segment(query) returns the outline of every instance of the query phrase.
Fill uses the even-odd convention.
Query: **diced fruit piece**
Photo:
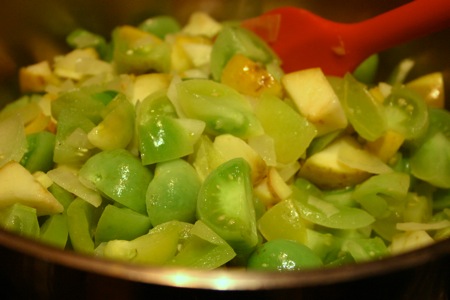
[[[288,164],[299,159],[305,152],[317,132],[315,127],[308,121],[287,104],[277,97],[268,95],[263,95],[259,101],[255,109],[255,113],[262,125],[266,134],[273,138],[277,160],[280,163]]]
[[[113,60],[119,73],[130,73],[141,74],[150,71],[155,70],[158,72],[165,72],[169,71],[170,61],[170,47],[155,35],[149,33],[131,26],[125,25],[117,27],[113,32],[112,36],[114,47],[113,56]]]
[[[142,214],[146,214],[145,196],[148,185],[153,177],[152,173],[149,169],[142,165],[141,161],[126,150],[122,149],[111,150],[103,151],[91,157],[82,167],[79,172],[80,178],[88,184],[94,187],[109,198],[117,202]]]
[[[70,238],[70,243],[75,251],[92,254],[94,251],[94,246],[93,235],[101,210],[100,208],[96,208],[87,202],[80,198],[76,198],[71,203],[66,211],[69,236]]]
[[[252,32],[243,28],[236,26],[225,26],[218,35],[212,49],[210,66],[211,72],[214,80],[219,81],[221,80],[223,69],[231,58],[236,54],[239,53],[256,62],[266,65],[272,63],[278,63],[278,59],[277,57],[267,44]]]
[[[21,160],[27,149],[27,141],[26,136],[24,131],[24,127],[20,117],[16,116],[17,117],[10,117],[0,121],[0,139],[3,141],[9,141],[0,143],[0,168],[6,164],[11,161],[15,161],[17,162]]]
[[[120,148],[125,148],[131,141],[134,135],[134,127],[135,114],[133,106],[123,94],[118,94],[105,108],[103,120],[96,126],[90,130],[87,136],[90,143],[102,150],[110,150]]]
[[[319,267],[323,265],[321,259],[310,249],[304,245],[294,241],[282,239],[275,240],[272,240],[265,243],[260,246],[253,252],[248,261],[247,266],[250,269],[272,271],[290,271],[310,269]]]
[[[171,80],[172,76],[168,74],[158,73],[150,73],[146,74],[142,74],[135,77],[133,88],[133,94],[131,102],[132,104],[136,104],[138,101],[142,101],[151,94],[160,90],[164,90],[168,88]]]
[[[445,104],[444,85],[443,74],[440,72],[435,72],[420,77],[407,83],[406,82],[406,87],[413,90],[422,96],[427,104],[431,107],[444,108]]]
[[[172,47],[171,58],[171,68],[176,72],[180,73],[190,69],[197,68],[204,66],[210,61],[210,55],[212,48],[212,41],[204,37],[198,36],[193,36],[181,34],[177,34],[172,38],[174,39]]]
[[[365,85],[359,82],[350,74],[346,74],[341,83],[334,86],[336,92],[340,100],[348,121],[356,132],[363,138],[369,141],[372,141],[380,137],[386,131],[386,122],[382,105],[376,100]]]
[[[383,104],[386,117],[387,127],[389,129],[398,132],[404,136],[406,140],[413,140],[421,138],[426,132],[429,125],[429,118],[427,105],[422,97],[414,91],[407,88],[394,86],[390,94],[385,100]]]
[[[197,208],[198,218],[214,231],[232,246],[240,261],[251,253],[258,241],[255,213],[252,191],[251,176],[251,171],[247,162],[241,158],[236,158],[226,162],[211,172],[204,182],[200,190],[198,199]]]
[[[19,72],[19,76],[20,88],[22,92],[43,92],[48,84],[56,80],[50,67],[48,61],[43,61],[38,63],[21,68]]]
[[[280,97],[282,96],[281,84],[269,73],[263,65],[255,62],[241,54],[236,54],[227,63],[223,70],[221,78],[221,82],[235,89],[239,92],[243,94],[256,97],[261,95],[263,93],[268,93]]]
[[[262,217],[258,221],[258,227],[261,233],[266,240],[285,239],[296,241],[300,243],[304,243],[306,236],[306,228],[311,227],[311,223],[301,218],[292,199],[286,199],[276,204],[265,212]]]
[[[164,39],[167,35],[176,33],[180,31],[181,29],[180,25],[176,19],[171,16],[163,15],[159,15],[161,16],[157,16],[149,18],[140,23],[138,27],[141,30],[148,32],[157,36],[161,39]]]
[[[310,222],[325,227],[339,229],[354,229],[366,227],[374,222],[375,218],[365,211],[358,208],[342,206],[338,206],[312,195],[305,196],[302,192],[298,192],[298,188],[293,185],[293,195],[292,197],[299,213],[301,217]]]
[[[201,184],[201,182],[194,168],[187,162],[181,159],[178,159],[157,164],[155,169],[154,178],[150,183],[146,192],[146,201],[147,213],[153,226],[155,226],[172,220],[176,220],[185,222],[194,223],[196,219],[196,211],[198,194]]]
[[[405,140],[404,136],[397,132],[388,130],[384,135],[373,141],[370,141],[365,144],[365,148],[371,153],[375,155],[380,158],[384,162],[388,162],[397,152],[403,144],[404,140]]]
[[[194,145],[200,137],[205,127],[204,121],[190,119],[180,119],[176,118],[175,110],[172,104],[167,97],[164,92],[158,92],[151,95],[144,100],[139,107],[137,114],[137,131],[139,142],[139,147],[142,163],[145,165],[172,160],[186,156],[194,152]]]
[[[239,157],[244,158],[249,164],[251,168],[252,172],[252,181],[254,185],[263,179],[267,173],[267,167],[264,161],[259,154],[254,151],[245,141],[230,134],[224,134],[216,137],[213,143],[214,148],[217,150],[224,159],[224,161]]]
[[[176,85],[177,97],[177,101],[182,111],[188,118],[199,119],[206,123],[206,131],[213,135],[228,133],[244,138],[261,134],[263,130],[260,123],[253,113],[251,106],[245,97],[233,89],[223,84],[218,83],[211,80],[199,79],[194,79],[181,82]]]
[[[27,141],[28,147],[27,151],[21,159],[20,163],[32,173],[39,171],[46,172],[50,170],[54,165],[53,161],[53,157],[55,144],[55,135],[47,131],[42,131],[27,136]]]
[[[356,151],[361,151],[361,146],[351,136],[346,136],[338,139],[321,151],[306,159],[300,170],[300,176],[309,180],[320,187],[327,189],[340,188],[354,185],[363,181],[369,177],[369,173],[348,166],[339,161],[339,152],[342,147],[347,147]]]
[[[177,253],[179,245],[189,234],[189,232],[193,226],[193,224],[176,221],[171,221],[152,228],[148,233],[130,241],[124,240],[113,240],[106,243],[102,248],[100,252],[100,255],[110,258],[139,264],[162,265],[170,261]]]
[[[318,128],[318,134],[322,135],[332,131],[347,127],[347,119],[340,102],[337,96],[321,69],[317,68],[311,68],[294,72],[287,74],[282,77],[282,83],[289,96],[294,102],[299,112]]]
[[[37,212],[35,208],[17,202],[5,208],[3,206],[0,210],[0,227],[13,232],[20,235],[35,239],[39,237],[40,228],[37,216]]]
[[[191,14],[187,24],[182,28],[182,32],[190,35],[197,36],[205,36],[211,38],[215,36],[222,29],[222,25],[206,13],[202,12],[196,12]]]
[[[236,255],[233,249],[230,245],[212,230],[202,221],[196,221],[189,233],[189,237],[184,242],[178,254],[170,261],[169,265],[173,265],[177,266],[208,270],[218,268],[233,259]]]
[[[42,225],[41,227],[39,239],[43,242],[50,245],[57,247],[61,249],[64,249],[68,240],[68,231],[67,216],[64,214],[56,214],[50,216]]]
[[[0,168],[0,207],[4,208],[15,203],[20,203],[35,208],[38,215],[43,215],[63,212],[63,207],[54,196],[37,181],[30,172],[17,162],[11,161]]]
[[[98,221],[95,232],[95,243],[98,244],[112,240],[120,239],[123,240],[131,240],[148,233],[151,227],[150,219],[145,215],[140,214],[130,209],[122,207],[119,207],[109,204],[104,209]]]

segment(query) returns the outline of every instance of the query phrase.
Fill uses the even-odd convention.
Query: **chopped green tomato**
[[[94,251],[94,246],[93,235],[101,210],[100,208],[96,208],[87,202],[80,198],[76,198],[69,206],[66,212],[67,216],[67,220],[70,243],[75,251],[92,254]]]
[[[206,132],[215,135],[229,133],[242,138],[259,135],[263,133],[262,126],[252,111],[250,104],[242,94],[227,86],[210,80],[202,79],[194,79],[178,83],[176,87],[177,93],[177,101],[182,111],[188,118],[199,119],[206,123]]]
[[[171,16],[161,15],[162,16],[157,16],[149,18],[140,23],[138,27],[139,29],[157,36],[161,39],[163,39],[169,34],[173,34],[179,32],[181,29],[179,22]]]
[[[378,54],[373,54],[365,60],[354,70],[353,75],[357,80],[361,82],[366,84],[370,84],[373,83],[378,70],[379,61],[379,57]]]
[[[226,162],[210,173],[201,187],[199,194],[197,208],[197,212],[199,219],[216,232],[226,241],[231,245],[239,258],[247,257],[254,248],[258,241],[254,206],[253,201],[251,179],[251,171],[247,162],[241,158],[237,158]]]
[[[37,216],[36,209],[19,203],[16,203],[6,208],[0,209],[0,227],[26,237],[35,238],[39,238],[40,229]]]
[[[109,258],[141,264],[162,265],[170,261],[177,253],[180,242],[184,242],[193,226],[192,224],[176,221],[170,221],[153,228],[148,233],[130,241],[122,240],[113,240],[106,243],[103,247],[98,250],[102,256]]]
[[[306,239],[306,228],[311,227],[311,223],[303,219],[297,211],[296,207],[292,199],[286,199],[276,204],[265,212],[258,221],[258,228],[260,232],[266,240],[285,239],[296,241],[300,243],[304,243]]]
[[[257,36],[253,33],[243,28],[235,26],[225,26],[219,33],[214,43],[211,55],[211,72],[215,81],[220,81],[223,69],[231,58],[236,54],[241,54],[249,58],[254,61],[264,64],[268,64],[278,60],[278,59],[272,50]]]
[[[185,222],[194,223],[196,219],[196,215],[197,199],[201,183],[196,171],[189,163],[181,159],[177,159],[172,161],[157,164],[156,166],[153,180],[149,184],[146,194],[146,202],[147,212],[153,226],[161,224],[171,220],[176,220]]]
[[[32,173],[38,171],[47,172],[54,166],[53,159],[56,138],[54,134],[47,131],[40,132],[34,133],[27,136],[27,144],[28,146],[27,151],[21,159],[20,163]]]
[[[63,249],[65,248],[68,240],[68,231],[67,216],[64,214],[56,214],[48,217],[41,227],[39,239],[43,242],[50,245]]]
[[[363,262],[385,257],[389,255],[388,249],[382,239],[378,237],[373,238],[361,239],[349,239],[344,242],[342,247],[342,251],[350,253],[353,258],[355,262]]]
[[[234,258],[236,254],[231,246],[206,225],[201,221],[196,221],[189,233],[189,236],[183,244],[179,252],[168,264],[172,265],[200,269],[204,269],[208,270],[217,268],[222,266]]]
[[[169,45],[156,36],[132,26],[125,25],[116,28],[112,34],[112,40],[114,48],[113,53],[113,61],[119,73],[145,73],[151,71],[165,72],[169,71],[170,61],[170,49]]]
[[[90,47],[96,49],[100,56],[105,59],[108,59],[108,53],[109,49],[107,44],[105,38],[100,35],[91,32],[81,28],[79,28],[72,31],[66,38],[67,43],[73,48],[88,48]]]
[[[139,107],[137,115],[137,132],[139,140],[139,148],[141,155],[141,159],[144,165],[167,161],[183,157],[191,154],[194,150],[194,145],[200,137],[205,125],[202,121],[189,119],[180,119],[176,118],[175,109],[166,95],[162,92],[156,92],[143,100]]]
[[[386,117],[387,127],[392,130],[402,134],[406,139],[411,140],[417,139],[421,137],[426,133],[429,123],[429,119],[427,105],[423,98],[417,93],[412,90],[402,86],[400,87],[394,86],[389,96],[385,99],[383,104]]]
[[[118,239],[125,240],[131,240],[147,233],[151,227],[150,219],[145,215],[140,214],[132,210],[127,208],[114,206],[110,204],[106,206],[101,215],[96,228],[94,239],[96,244],[98,244],[112,240]]]
[[[54,197],[61,203],[64,208],[64,210],[66,210],[70,204],[76,197],[76,196],[55,183],[53,183],[48,189],[49,193],[50,191]]]
[[[61,94],[59,97],[51,102],[51,113],[54,118],[59,121],[60,115],[63,111],[70,111],[70,113],[79,119],[86,118],[96,124],[103,120],[101,115],[106,105],[105,100],[113,100],[109,97],[105,97],[100,88],[88,88],[73,89]]]
[[[131,141],[134,135],[134,125],[135,115],[133,106],[123,94],[118,94],[105,108],[104,113],[105,115],[102,121],[88,133],[87,137],[90,143],[102,150],[110,150],[120,148],[125,148]]]
[[[270,271],[289,271],[304,270],[319,267],[323,265],[321,259],[310,249],[304,245],[290,240],[280,239],[269,241],[260,246],[253,252],[248,261],[247,267],[250,269]]]
[[[275,96],[266,95],[261,97],[255,109],[255,113],[262,125],[266,134],[273,138],[274,142],[276,156],[278,162],[287,164],[297,160],[303,155],[313,139],[316,135],[317,131],[314,126],[292,108],[283,101]]]
[[[79,115],[69,110],[65,110],[59,115],[59,119],[57,125],[57,129],[54,153],[53,162],[61,164],[73,164],[75,165],[84,163],[94,152],[94,146],[88,141],[88,133],[96,126],[93,122],[87,118]]]
[[[438,187],[445,188],[450,188],[450,154],[448,150],[450,146],[450,112],[440,109],[429,109],[430,125],[422,144],[414,149],[409,161],[410,162],[411,172],[414,176]]]
[[[82,167],[79,172],[80,177],[89,184],[97,189],[109,198],[117,202],[142,214],[146,214],[145,196],[148,185],[153,177],[152,173],[149,169],[142,165],[141,161],[129,152],[123,149],[116,149],[101,152],[91,157]]]
[[[27,150],[27,139],[25,134],[23,122],[17,115],[16,117],[10,117],[0,121],[0,139],[3,141],[9,141],[0,143],[0,167],[12,160],[15,161],[20,161]]]
[[[293,198],[295,201],[298,211],[303,218],[309,222],[330,228],[343,229],[352,229],[365,227],[373,223],[375,219],[364,210],[357,208],[342,206],[337,206],[311,195],[305,198],[302,192],[298,193],[298,189],[293,185]]]
[[[428,182],[438,187],[445,188],[450,188],[450,153],[447,148],[450,147],[450,141],[447,137],[440,133],[437,133],[426,141],[418,150],[416,150],[410,160],[412,174],[418,178]]]
[[[358,134],[365,139],[369,141],[372,141],[382,136],[386,129],[386,122],[383,113],[383,108],[368,91],[367,87],[358,81],[348,73],[344,78],[341,84],[341,87],[336,87],[337,94],[340,99],[348,120]]]

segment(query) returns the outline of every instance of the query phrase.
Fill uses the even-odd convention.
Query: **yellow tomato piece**
[[[241,54],[235,54],[226,65],[222,73],[221,82],[235,89],[243,94],[251,96],[258,96],[265,92],[280,97],[282,96],[282,90],[281,85],[262,65],[255,62]]]
[[[182,72],[196,67],[200,67],[200,65],[205,64],[209,62],[209,55],[208,48],[212,47],[212,43],[210,39],[200,36],[192,36],[188,35],[178,34],[174,38],[171,56],[172,69],[177,72]]]

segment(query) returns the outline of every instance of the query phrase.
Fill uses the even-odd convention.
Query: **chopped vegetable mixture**
[[[399,64],[392,77],[380,83],[372,82],[377,69],[378,55],[371,57],[355,71],[341,78],[327,76],[318,67],[285,74],[282,63],[264,40],[236,22],[218,22],[205,13],[193,13],[185,26],[168,16],[152,17],[135,26],[117,26],[108,39],[85,29],[76,29],[66,39],[72,50],[66,54],[22,68],[19,78],[23,96],[3,107],[0,117],[0,225],[6,229],[60,248],[131,263],[209,269],[224,267],[245,267],[249,269],[287,271],[371,261],[409,251],[450,237],[450,113],[445,110],[442,74],[435,72],[405,83],[405,73],[414,62],[407,59]]]

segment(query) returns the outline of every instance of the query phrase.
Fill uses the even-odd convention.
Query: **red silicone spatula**
[[[365,59],[373,54],[440,30],[450,26],[450,0],[415,0],[395,9],[361,22],[348,24],[329,21],[303,9],[292,7],[283,7],[268,12],[257,18],[251,19],[243,22],[244,26],[261,35],[273,48],[283,62],[283,69],[288,72],[311,67],[321,67],[325,74],[341,76],[347,72],[352,71]]]

